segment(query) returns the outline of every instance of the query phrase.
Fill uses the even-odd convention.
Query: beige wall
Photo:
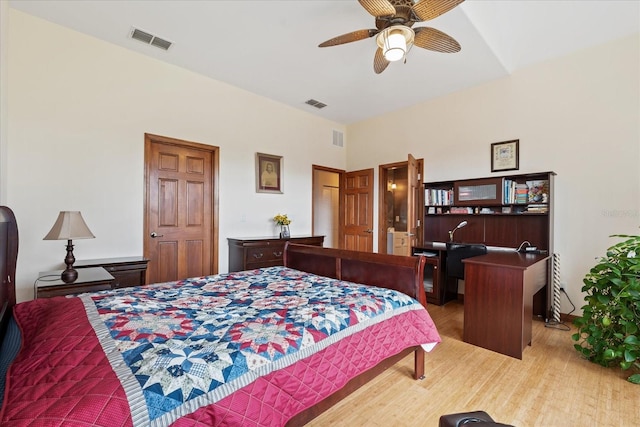
[[[193,73],[115,46],[13,10],[9,8],[8,75],[8,166],[6,172],[8,187],[5,202],[16,212],[20,231],[20,250],[17,280],[19,301],[31,298],[38,272],[59,268],[65,255],[65,241],[42,241],[61,210],[80,210],[96,239],[74,241],[76,259],[141,255],[143,230],[144,132],[213,145],[220,147],[220,271],[228,270],[227,237],[277,235],[272,218],[277,213],[287,213],[292,220],[291,234],[309,234],[311,230],[311,210],[312,164],[345,169],[345,151],[332,145],[333,129],[343,132],[345,127]],[[255,193],[255,151],[284,156],[284,195]]]
[[[277,235],[270,218],[277,212],[287,213],[293,220],[292,234],[311,232],[311,164],[354,170],[405,160],[408,152],[425,159],[426,180],[490,176],[489,143],[520,138],[520,172],[557,171],[555,233],[556,249],[562,260],[562,278],[575,305],[582,306],[581,286],[584,273],[614,240],[607,237],[616,233],[637,233],[640,217],[640,68],[640,44],[637,36],[528,68],[505,78],[385,116],[344,127],[170,65],[140,55],[9,9],[8,27],[2,24],[0,53],[10,58],[0,63],[8,91],[2,90],[2,105],[8,105],[0,154],[7,152],[8,165],[0,170],[2,201],[15,209],[20,228],[20,252],[18,268],[19,300],[30,299],[37,272],[59,267],[64,256],[64,242],[42,241],[60,210],[80,209],[97,239],[76,241],[77,259],[142,254],[143,134],[147,132],[219,146],[221,157],[219,270],[227,271],[227,236]],[[255,194],[254,155],[256,151],[284,156],[284,195]],[[345,150],[332,145],[332,129],[346,132]],[[562,312],[571,309],[565,302]]]
[[[404,110],[349,126],[348,167],[354,169],[403,160],[407,152],[425,159],[425,180],[433,181],[490,176],[490,143],[514,139],[520,139],[520,172],[553,171],[557,172],[555,199],[555,251],[560,254],[562,281],[575,305],[582,307],[582,279],[597,257],[604,256],[607,247],[618,241],[607,236],[614,234],[638,234],[640,219],[640,36],[630,37],[519,71],[508,77]],[[564,297],[562,313],[571,309]],[[426,81],[416,84],[438,84]]]

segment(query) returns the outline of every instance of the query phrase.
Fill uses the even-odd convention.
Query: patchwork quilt
[[[217,426],[284,425],[290,418],[336,391],[352,378],[386,358],[412,346],[422,345],[428,350],[441,340],[429,314],[417,301],[400,292],[336,280],[282,267],[272,267],[257,270],[217,275],[143,287],[106,291],[69,298],[40,299],[15,305],[14,314],[23,334],[23,345],[9,372],[5,400],[0,419],[1,425],[33,425],[34,421],[50,425],[144,426],[188,425]]]

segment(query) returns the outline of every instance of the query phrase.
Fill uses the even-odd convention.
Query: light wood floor
[[[625,380],[627,376],[620,369],[604,368],[582,359],[574,349],[570,332],[546,327],[542,321],[534,321],[532,346],[525,349],[522,361],[462,342],[463,306],[455,301],[441,307],[430,305],[429,311],[437,326],[443,341],[431,352],[426,355],[426,380],[416,381],[411,378],[413,359],[409,356],[308,424],[308,426],[422,426],[437,427],[440,415],[479,410],[485,411],[496,421],[520,427],[640,426],[640,387]]]

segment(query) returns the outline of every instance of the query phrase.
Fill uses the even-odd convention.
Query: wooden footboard
[[[423,272],[425,261],[423,257],[409,257],[324,248],[289,243],[285,245],[284,266],[324,276],[359,283],[392,289],[405,293],[419,301],[425,308],[427,303],[423,282]],[[297,415],[288,422],[286,426],[299,426],[305,424],[322,413],[412,352],[414,352],[414,379],[424,379],[424,351],[420,346],[405,350],[397,355],[384,360],[374,367],[350,380],[345,386],[319,403]]]

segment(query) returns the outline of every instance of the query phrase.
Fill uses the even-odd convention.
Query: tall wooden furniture
[[[425,246],[430,242],[449,242],[449,232],[464,220],[468,224],[455,232],[454,238],[455,242],[474,243],[482,243],[490,247],[518,248],[521,244],[533,246],[548,254],[553,254],[553,212],[554,172],[542,172],[538,173],[521,174],[425,183],[425,203],[424,238]],[[536,313],[550,316],[551,288],[549,285],[546,292],[541,292],[536,298]],[[549,276],[552,268],[548,268]]]
[[[102,267],[110,273],[114,278],[112,285],[113,289],[117,288],[137,286],[142,286],[146,284],[146,276],[147,264],[149,260],[143,257],[120,257],[118,258],[94,259],[77,261],[74,265],[75,269],[98,267]]]
[[[317,246],[323,246],[324,236],[297,236],[284,239],[276,238],[228,238],[229,252],[229,272],[240,271],[258,268],[283,265],[283,256],[285,243],[288,241],[294,243]]]
[[[531,345],[532,337],[533,296],[547,284],[547,256],[512,252],[496,252],[465,259],[465,278],[469,284],[465,289],[463,340],[471,344],[521,359],[523,350],[527,345]]]

